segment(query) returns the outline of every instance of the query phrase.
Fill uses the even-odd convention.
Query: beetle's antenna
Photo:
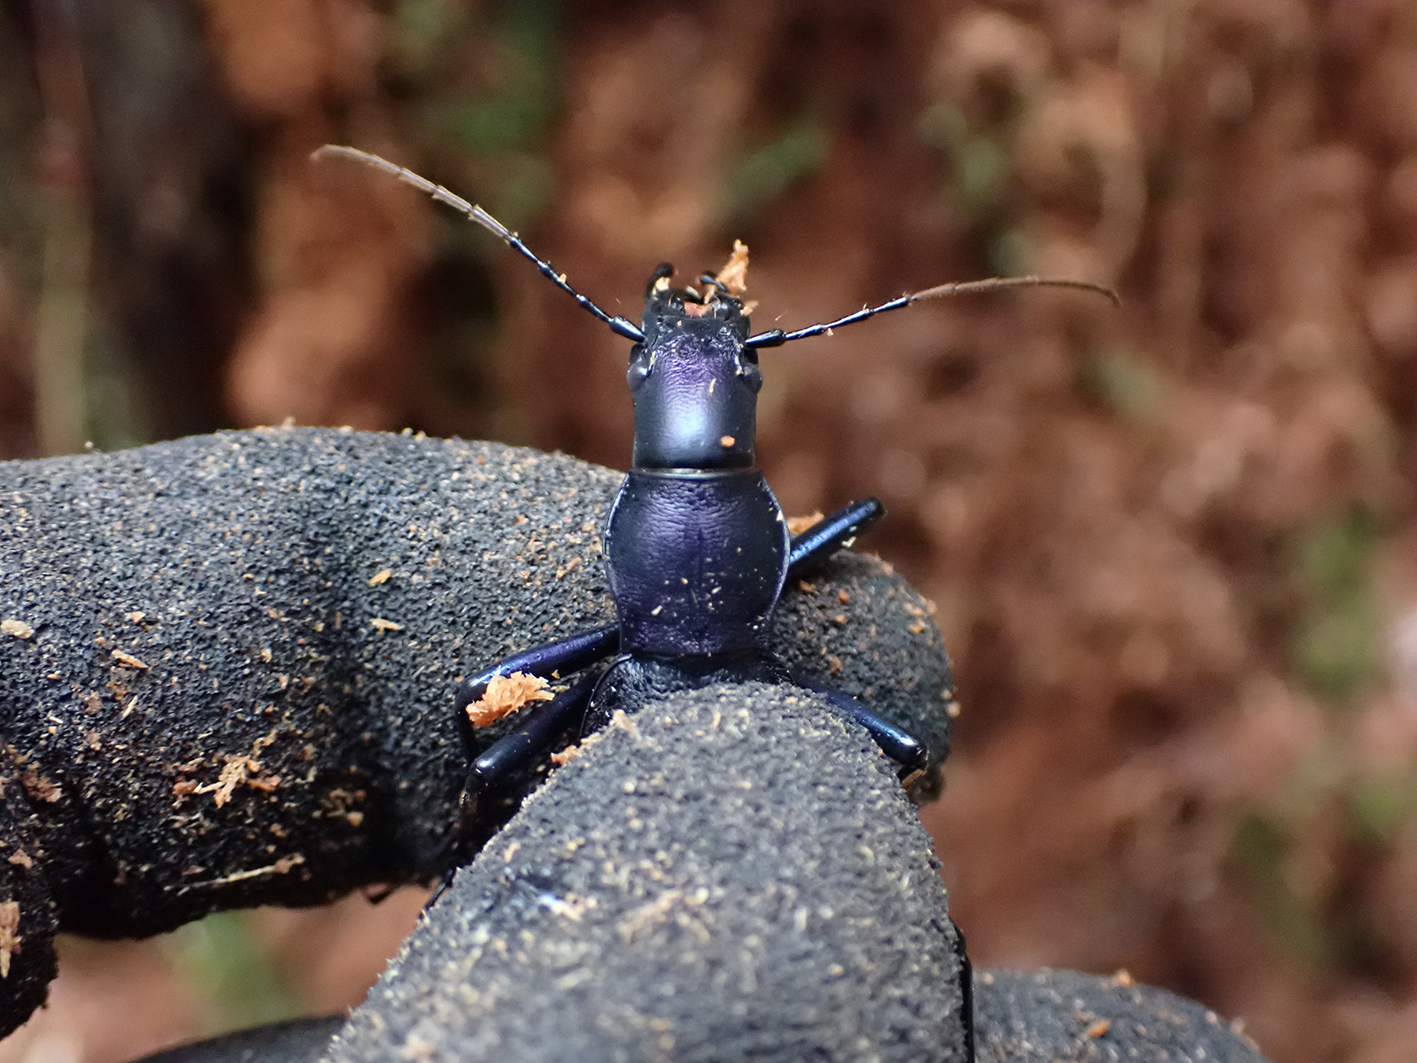
[[[312,153],[311,160],[318,160],[332,156],[350,159],[382,171],[420,190],[435,200],[463,213],[466,217],[494,234],[510,247],[533,263],[541,274],[575,299],[577,303],[604,323],[615,333],[636,342],[645,339],[640,329],[625,317],[609,315],[590,299],[577,291],[547,262],[538,258],[515,233],[508,229],[481,207],[471,203],[442,186],[434,183],[412,171],[373,154],[347,146],[325,145]]]
[[[882,313],[903,308],[920,301],[931,298],[996,291],[1020,287],[1061,287],[1078,289],[1104,295],[1120,306],[1120,299],[1114,289],[1098,284],[1079,280],[1042,278],[1036,276],[1008,277],[945,284],[914,293],[904,295],[873,307],[867,307],[831,322],[812,325],[792,332],[775,329],[751,336],[744,342],[747,347],[774,347],[790,341],[829,333],[835,329],[864,320]]]

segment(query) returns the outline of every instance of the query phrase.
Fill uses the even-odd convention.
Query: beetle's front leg
[[[875,498],[867,498],[849,504],[827,516],[792,538],[789,558],[788,579],[800,578],[804,573],[842,549],[849,546],[861,532],[885,515],[884,505]]]
[[[794,565],[773,617],[772,652],[799,685],[824,687],[868,707],[871,713],[922,743],[929,754],[925,774],[909,791],[918,800],[929,799],[939,791],[938,767],[949,750],[951,719],[955,711],[954,686],[939,630],[931,619],[931,604],[902,583],[886,563],[856,551],[840,550],[829,557],[813,556],[819,571],[804,572]],[[794,538],[794,546],[815,532],[815,528]]]

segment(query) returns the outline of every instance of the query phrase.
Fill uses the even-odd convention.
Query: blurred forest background
[[[528,0],[0,0],[0,457],[23,458],[280,421],[498,438],[624,467],[630,454],[625,346],[488,235],[384,176],[307,158],[329,140],[392,156],[489,208],[608,309],[636,317],[649,269],[669,258],[687,275],[721,264],[735,236],[750,244],[757,328],[803,325],[945,280],[1034,272],[1115,284],[1126,305],[1048,289],[926,305],[765,355],[759,454],[787,510],[799,514],[875,493],[892,511],[869,542],[935,601],[964,702],[944,799],[923,811],[977,964],[1128,971],[1238,1017],[1275,1063],[1417,1059],[1417,6],[1412,0],[721,0],[713,4]],[[375,908],[357,896],[329,910],[222,915],[151,944],[66,943],[51,1008],[0,1046],[0,1063],[107,1063],[233,1024],[353,1004],[411,924],[423,896],[406,892]]]

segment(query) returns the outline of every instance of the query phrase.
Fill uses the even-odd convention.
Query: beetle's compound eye
[[[763,381],[761,369],[755,357],[747,357],[749,350],[745,348],[740,353],[736,361],[736,366],[738,375],[752,392],[756,393],[760,391]]]
[[[651,361],[647,354],[645,345],[641,343],[634,346],[631,352],[631,358],[627,373],[627,383],[631,392],[637,391],[649,377],[651,368]]]

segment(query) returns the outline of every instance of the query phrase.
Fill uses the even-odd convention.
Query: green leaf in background
[[[793,126],[774,140],[746,154],[731,168],[725,184],[723,214],[727,222],[742,221],[815,172],[825,163],[831,147],[826,128],[815,120],[805,120]]]
[[[233,911],[213,914],[176,930],[161,940],[177,969],[203,997],[213,1017],[213,1034],[284,1020],[302,1014],[299,997],[256,937],[249,912]]]
[[[1240,820],[1232,839],[1228,862],[1243,883],[1273,936],[1294,957],[1314,969],[1325,967],[1332,953],[1332,946],[1325,928],[1297,882],[1292,864],[1292,838],[1286,825],[1271,814],[1252,812]]]
[[[1383,849],[1391,846],[1399,834],[1417,812],[1417,776],[1411,771],[1391,771],[1362,777],[1352,782],[1347,795],[1348,828],[1350,836],[1356,843],[1374,849]]]
[[[1380,661],[1381,621],[1372,586],[1372,563],[1382,533],[1377,520],[1367,509],[1357,508],[1342,516],[1309,528],[1297,538],[1294,548],[1294,575],[1307,606],[1299,619],[1292,638],[1296,669],[1310,688],[1333,703],[1345,703],[1377,679]]]
[[[545,0],[511,0],[493,7],[488,17],[492,56],[485,84],[445,95],[431,104],[425,114],[429,125],[453,148],[480,155],[530,151],[544,140],[559,106],[556,71],[559,54],[559,23],[555,6]]]
[[[1154,424],[1160,414],[1163,399],[1161,380],[1153,367],[1133,353],[1117,349],[1103,351],[1087,359],[1081,369],[1081,386],[1089,398],[1106,406],[1126,420],[1138,425]]]
[[[951,166],[950,193],[965,214],[977,223],[994,222],[1006,208],[1013,167],[1009,149],[1003,137],[1007,129],[982,133],[971,130],[968,118],[957,108],[947,103],[938,103],[925,110],[920,122],[921,139],[945,155]]]

